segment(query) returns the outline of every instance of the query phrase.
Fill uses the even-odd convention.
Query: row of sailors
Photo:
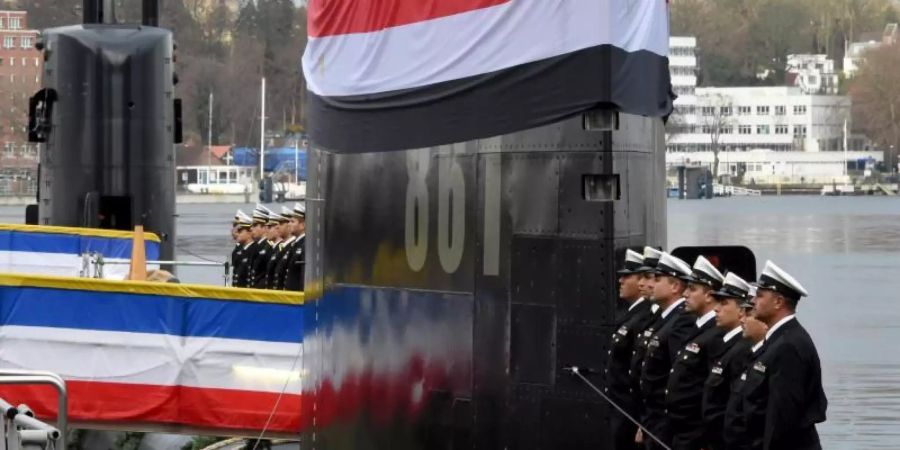
[[[768,261],[758,281],[752,285],[733,273],[723,274],[702,255],[693,266],[672,255],[647,247],[643,255],[628,249],[624,268],[619,271],[620,296],[628,305],[628,310],[618,321],[612,339],[605,374],[605,392],[612,401],[622,407],[650,433],[646,433],[622,414],[611,419],[616,449],[737,450],[790,450],[821,449],[815,424],[825,421],[827,402],[822,386],[820,363],[813,341],[795,317],[798,301],[808,293],[798,281],[773,263]]]
[[[292,209],[283,206],[280,214],[270,210],[263,205],[257,204],[251,217],[239,209],[233,221],[232,237],[236,240],[231,259],[232,271],[232,286],[259,289],[300,291],[304,290],[305,254],[305,203],[296,203]]]

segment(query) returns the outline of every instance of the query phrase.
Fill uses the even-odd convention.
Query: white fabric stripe
[[[300,393],[301,344],[213,338],[184,337],[158,334],[68,329],[44,327],[4,326],[0,328],[0,367],[52,371],[70,380],[211,388],[218,388],[280,393],[289,378],[287,392]]]
[[[320,96],[339,96],[369,94],[424,86],[486,73],[610,43],[629,52],[645,50],[664,56],[668,54],[668,10],[665,0],[514,0],[506,4],[375,32],[310,38],[303,59],[303,68],[309,89]]]
[[[51,275],[79,277],[83,266],[81,256],[67,253],[52,253],[0,250],[0,272],[10,273],[31,274]],[[129,265],[120,264],[116,265],[104,265],[103,270],[103,279],[123,280],[129,271]],[[158,265],[148,263],[147,270],[159,269]]]

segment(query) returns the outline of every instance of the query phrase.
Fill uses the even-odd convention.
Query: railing
[[[101,253],[88,253],[82,254],[82,268],[79,275],[84,278],[104,278],[104,267],[108,265],[128,265],[131,263],[130,259],[122,258],[105,258]],[[219,262],[215,261],[201,261],[147,260],[146,265],[165,266],[184,266],[207,267],[222,267],[223,271],[223,285],[228,286],[230,276],[229,272],[230,264],[228,261]]]
[[[0,412],[3,416],[2,427],[3,440],[0,444],[4,450],[33,450],[65,449],[68,412],[68,397],[65,382],[62,378],[51,372],[8,369],[0,369],[0,385],[50,385],[56,388],[58,395],[57,427],[53,427],[35,418],[30,408],[26,405],[13,406],[4,399],[0,399]]]
[[[761,196],[761,191],[733,185],[727,185],[715,184],[713,187],[714,195],[721,196]]]

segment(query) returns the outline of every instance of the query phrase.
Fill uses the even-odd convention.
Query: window
[[[724,125],[720,127],[720,134],[732,134],[733,132],[733,127],[730,125]]]
[[[747,135],[751,134],[752,130],[750,125],[740,125],[738,129],[739,133],[743,135]]]
[[[21,48],[26,49],[31,48],[33,44],[32,43],[32,37],[22,37],[20,41],[21,41]]]
[[[15,38],[11,36],[5,36],[3,40],[3,47],[9,49],[14,47],[15,43]]]
[[[806,113],[806,106],[804,105],[795,105],[793,109],[794,113],[794,115],[805,115]]]
[[[715,113],[715,107],[711,107],[706,106],[702,107],[702,115],[705,116],[713,116]]]
[[[807,135],[807,130],[806,126],[799,125],[795,125],[793,129],[793,134],[795,138],[805,138]]]
[[[9,28],[12,30],[17,30],[21,28],[20,23],[20,18],[15,17],[11,17],[10,19],[9,17]]]
[[[732,108],[729,106],[722,106],[720,109],[720,114],[723,116],[731,116],[732,114]]]
[[[10,142],[6,142],[4,148],[4,155],[8,158],[12,158],[14,153],[15,144],[14,144]]]
[[[766,135],[770,134],[770,129],[769,125],[757,125],[756,129],[756,133],[762,135]]]
[[[776,125],[775,130],[775,134],[781,135],[785,135],[788,134],[788,126],[786,125]]]
[[[782,105],[783,106],[775,106],[775,115],[778,116],[782,116],[786,115],[786,107]]]
[[[769,115],[769,107],[767,106],[757,106],[756,111],[757,109],[757,115]]]
[[[739,107],[738,108],[738,115],[750,115],[752,109],[748,106],[741,106]]]

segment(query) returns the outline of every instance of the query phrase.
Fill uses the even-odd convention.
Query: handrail
[[[65,382],[61,377],[53,373],[44,371],[30,371],[14,369],[0,369],[0,385],[5,384],[25,385],[32,384],[37,384],[50,385],[56,388],[58,395],[57,428],[60,431],[58,448],[66,449],[66,433],[68,418],[68,397]]]

